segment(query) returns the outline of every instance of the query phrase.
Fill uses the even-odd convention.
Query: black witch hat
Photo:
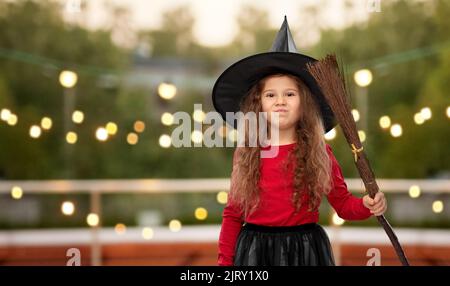
[[[334,114],[322,94],[316,82],[306,69],[307,64],[318,60],[308,56],[298,53],[297,49],[288,26],[286,16],[284,21],[269,52],[257,54],[247,57],[235,63],[229,67],[220,75],[215,84],[213,89],[212,96],[214,107],[221,115],[224,120],[226,120],[226,112],[238,112],[240,109],[240,104],[248,92],[251,87],[261,79],[269,75],[277,73],[285,73],[294,75],[300,78],[309,88],[320,109],[325,131],[326,133],[335,126]],[[227,123],[237,129],[237,122],[235,120]]]

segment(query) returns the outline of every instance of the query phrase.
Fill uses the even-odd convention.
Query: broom
[[[349,103],[343,74],[339,69],[335,55],[328,55],[323,59],[314,63],[308,64],[307,68],[310,73],[318,84],[327,101],[340,124],[341,128],[354,156],[355,163],[361,178],[370,197],[374,198],[379,189],[373,172],[370,166],[368,159],[365,154],[357,132],[356,124],[351,113],[351,108]],[[384,216],[376,216],[377,220],[381,224],[388,236],[403,266],[409,266],[409,263],[394,231]]]

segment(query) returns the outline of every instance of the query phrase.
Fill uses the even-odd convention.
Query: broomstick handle
[[[382,226],[387,234],[395,250],[397,255],[401,262],[403,266],[408,266],[410,265],[402,248],[397,237],[389,223],[383,215],[376,217],[378,221]]]
[[[365,187],[371,198],[374,198],[376,193],[378,192],[379,188],[377,183],[368,159],[367,158],[364,151],[358,153],[358,158],[355,163],[362,179],[365,185]],[[377,220],[381,224],[389,238],[395,250],[397,255],[403,266],[409,266],[409,263],[403,250],[396,235],[393,230],[391,226],[384,216],[384,215],[380,216],[376,216]]]

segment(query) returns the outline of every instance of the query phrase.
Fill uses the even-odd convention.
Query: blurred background
[[[450,52],[450,1],[440,0],[418,1],[333,1],[329,0],[311,1],[208,1],[196,0],[146,1],[68,0],[52,1],[0,0],[0,265],[215,265],[222,210],[227,199],[233,148],[173,148],[170,135],[179,125],[172,119],[176,111],[189,112],[193,124],[201,124],[207,112],[212,111],[211,90],[216,79],[224,69],[237,60],[252,54],[268,51],[286,14],[299,51],[318,59],[333,51],[343,60],[354,106],[353,114],[382,191],[387,195],[389,206],[386,216],[394,228],[412,265],[450,265]],[[323,199],[320,221],[331,237],[338,265],[366,265],[378,248],[382,265],[399,265],[388,239],[375,219],[353,222],[341,220]],[[362,197],[363,189],[342,131],[338,127],[325,135],[341,165],[351,191]],[[222,143],[235,144],[237,133],[224,124],[220,129]],[[203,133],[192,129],[190,141],[201,145]],[[194,104],[201,104],[201,109],[194,110]],[[203,132],[210,126],[202,124]]]

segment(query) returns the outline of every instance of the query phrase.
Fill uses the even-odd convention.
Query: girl
[[[279,140],[270,144],[279,148],[276,156],[272,158],[261,158],[260,151],[272,147],[237,147],[234,153],[229,200],[223,211],[223,220],[219,240],[218,264],[225,266],[263,266],[334,265],[334,260],[329,240],[323,228],[317,224],[319,216],[318,208],[324,195],[340,217],[346,220],[364,220],[372,215],[381,216],[386,210],[387,204],[383,193],[379,191],[373,200],[367,194],[362,199],[354,196],[349,192],[344,181],[341,170],[330,148],[324,141],[323,133],[334,126],[333,116],[320,91],[305,70],[306,63],[315,60],[297,53],[285,19],[272,48],[272,52],[260,54],[244,59],[227,69],[217,81],[213,91],[214,106],[226,120],[225,113],[231,111],[256,112],[267,112],[267,119],[270,123],[274,113],[278,114],[277,126],[279,133]],[[236,122],[228,122],[236,127]]]

